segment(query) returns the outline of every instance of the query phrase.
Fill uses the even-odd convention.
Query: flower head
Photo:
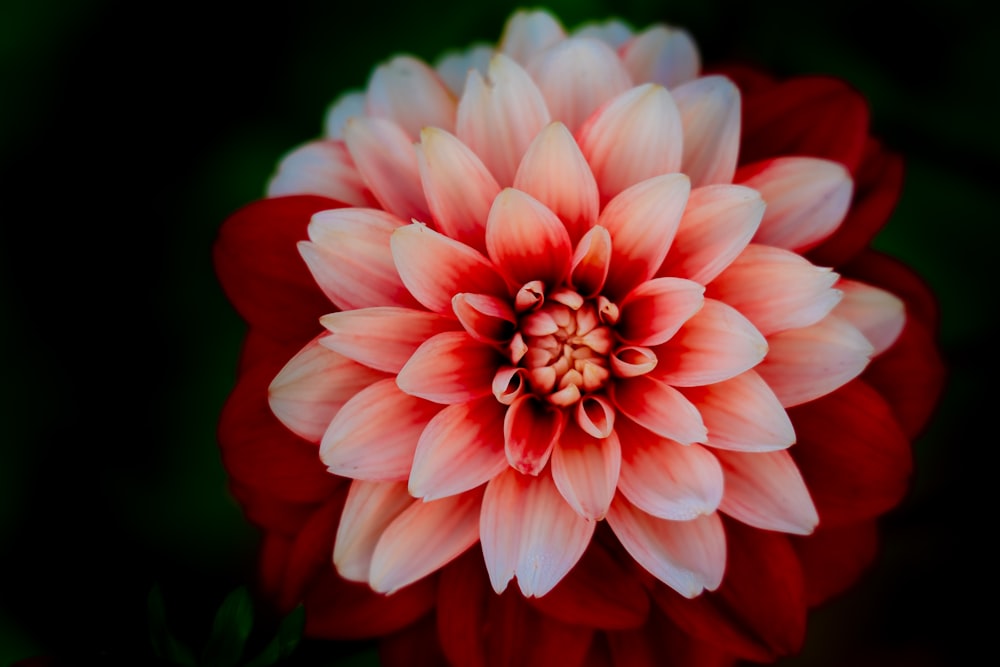
[[[503,616],[497,605],[542,617],[548,634],[603,631],[615,657],[615,630],[670,627],[698,647],[723,605],[746,617],[757,576],[780,597],[782,631],[752,618],[750,635],[725,638],[718,655],[762,660],[796,649],[805,607],[845,586],[861,567],[825,562],[820,545],[838,538],[867,547],[873,519],[900,500],[909,468],[908,437],[918,432],[936,395],[937,370],[924,319],[893,289],[910,277],[881,280],[888,258],[860,252],[887,214],[879,185],[897,166],[867,135],[866,116],[840,133],[861,138],[849,160],[781,128],[760,130],[776,117],[752,97],[783,95],[816,116],[808,96],[742,70],[705,74],[689,34],[663,25],[636,32],[619,22],[587,25],[569,34],[550,13],[521,11],[511,17],[498,45],[449,53],[435,66],[400,55],[375,68],[365,90],[346,94],[330,108],[324,137],[287,153],[269,184],[268,197],[231,218],[217,246],[217,265],[230,297],[251,324],[241,381],[223,416],[222,438],[237,497],[272,538],[271,586],[285,605],[306,596],[313,634],[332,636],[338,601],[316,581],[347,588],[363,600],[398,600],[404,618],[357,625],[365,637],[403,628],[435,607],[444,656],[454,664],[477,663],[454,633],[463,609]],[[875,368],[893,360],[931,382],[920,409],[908,414],[894,404],[901,377]],[[294,481],[238,459],[257,450]],[[847,88],[810,82],[838,100],[856,100]]]

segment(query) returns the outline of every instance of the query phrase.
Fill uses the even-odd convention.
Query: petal
[[[486,230],[486,245],[489,256],[512,285],[519,286],[538,279],[549,289],[559,286],[569,270],[572,250],[567,231],[560,219],[540,202],[527,194],[508,187],[497,196],[490,210]]]
[[[574,245],[597,220],[599,208],[599,195],[592,171],[572,135],[562,122],[553,122],[548,125],[533,139],[519,165],[513,181],[513,187],[530,195],[541,202],[561,219],[569,234],[571,241]]]
[[[905,306],[903,301],[888,291],[853,280],[841,279],[835,286],[845,295],[832,312],[835,316],[843,318],[859,329],[874,348],[873,356],[877,356],[892,346],[903,330],[906,320]]]
[[[880,527],[877,521],[854,523],[843,526],[828,526],[824,516],[818,529],[807,538],[793,539],[792,544],[802,565],[805,576],[807,604],[812,607],[848,590],[861,576],[867,572],[879,554]]]
[[[809,157],[784,157],[740,167],[733,182],[758,190],[768,205],[754,240],[760,244],[772,245],[800,252],[815,246],[833,233],[843,220],[849,208],[853,192],[853,183],[849,172],[840,163]]]
[[[506,296],[507,290],[504,280],[494,269],[489,260],[473,248],[445,236],[419,223],[413,223],[399,228],[391,237],[391,253],[402,282],[418,301],[430,310],[444,315],[452,315],[452,299],[458,292],[468,292]]]
[[[614,18],[604,20],[592,21],[586,21],[574,28],[573,35],[579,37],[589,37],[600,40],[617,49],[630,39],[633,34],[632,28],[623,20]]]
[[[570,420],[553,449],[551,461],[553,481],[565,501],[582,517],[593,520],[603,519],[614,496],[621,465],[621,451],[618,438],[613,432],[606,438],[598,439],[586,433]]]
[[[571,279],[571,284],[581,296],[590,297],[597,295],[604,285],[609,270],[612,253],[612,244],[611,237],[607,229],[599,225],[595,225],[589,229],[579,241],[572,260]]]
[[[606,201],[633,185],[656,176],[679,171],[682,163],[683,135],[680,113],[670,94],[664,87],[654,84],[644,84],[631,89],[606,102],[581,126],[576,135],[581,149],[593,171],[602,199]]]
[[[345,403],[359,391],[379,380],[387,378],[385,374],[356,363],[345,356],[328,349],[320,343],[320,339],[314,339],[293,357],[273,379],[267,389],[268,404],[276,417],[292,432],[311,442],[318,443],[332,420]]]
[[[492,393],[492,382],[501,359],[493,348],[477,342],[463,331],[441,333],[425,341],[413,354],[396,377],[396,382],[402,391],[438,403],[451,404],[469,401]]]
[[[736,167],[740,144],[741,99],[739,90],[730,79],[718,75],[699,77],[671,89],[671,94],[679,110],[684,131],[682,169],[690,178],[694,187],[712,184],[727,184],[732,182]]]
[[[676,389],[646,375],[620,379],[613,386],[612,398],[619,411],[640,425],[661,436],[686,444],[705,441],[707,433],[704,423],[696,407],[692,404]]]
[[[581,398],[575,408],[575,422],[584,432],[597,439],[609,438],[613,431],[616,413],[613,405],[607,398],[599,394],[588,394]]]
[[[620,304],[620,317],[616,331],[623,340],[634,345],[646,346],[662,344],[671,338],[685,322],[698,312],[703,306],[705,288],[700,284],[680,278],[663,277],[652,279],[642,283],[628,293]]]
[[[375,201],[353,163],[343,141],[323,140],[309,142],[298,147],[282,157],[276,171],[267,184],[267,197],[296,194],[313,194],[327,197],[354,206],[373,206]]]
[[[638,33],[622,46],[620,50],[623,61],[636,83],[651,82],[670,88],[695,78],[701,69],[701,59],[694,41],[686,30],[662,25],[655,25]]]
[[[755,369],[768,384],[785,407],[801,404],[832,392],[861,373],[869,363],[873,348],[864,336],[854,326],[839,318],[831,315],[817,324],[805,328],[786,331],[769,337],[769,354]]]
[[[819,321],[829,313],[842,297],[842,292],[832,288],[839,276],[827,268],[814,266],[799,255],[780,248],[751,244],[707,287],[706,296],[723,301],[739,310],[765,335],[784,330],[809,326]]]
[[[355,480],[351,485],[334,542],[333,561],[340,576],[353,581],[368,581],[372,556],[377,542],[385,528],[406,508],[414,503],[414,499],[407,493],[406,485],[400,482],[374,482]]]
[[[504,427],[505,449],[508,462],[513,468],[526,475],[536,476],[543,470],[550,456],[555,443],[561,435],[565,422],[561,410],[554,406],[544,403],[532,394],[519,397],[509,407],[505,416]]]
[[[438,405],[404,393],[396,385],[395,379],[389,378],[375,383],[360,391],[345,404],[331,422],[320,444],[320,457],[331,472],[355,479],[382,481],[404,480],[408,477],[418,439],[429,420],[440,409]]]
[[[702,308],[689,319],[684,324],[670,340],[654,349],[657,359],[657,364],[653,374],[657,378],[674,386],[701,386],[725,380],[756,366],[766,356],[768,349],[767,341],[748,319],[733,307],[714,299],[705,299]]]
[[[454,296],[452,302],[454,314],[471,337],[480,342],[499,346],[510,342],[516,328],[516,316],[508,301],[490,295],[459,293]]]
[[[575,37],[559,42],[528,61],[527,69],[538,86],[553,117],[558,118],[573,133],[604,102],[632,88],[633,84],[629,74],[614,50],[599,40]]]
[[[505,470],[508,465],[504,449],[503,421],[506,409],[492,397],[488,396],[474,401],[447,406],[434,416],[423,431],[418,442],[409,478],[409,492],[415,497],[430,501],[467,491],[485,483]]]
[[[484,43],[478,43],[466,49],[457,49],[445,51],[436,62],[435,69],[452,92],[461,97],[470,70],[478,70],[481,74],[485,74],[494,52],[493,45]]]
[[[721,582],[726,563],[726,541],[721,521],[716,513],[701,516],[688,521],[672,521],[655,517],[639,510],[619,494],[611,505],[607,518],[612,529],[630,555],[650,573],[685,597],[692,598],[706,590],[715,590]]]
[[[804,481],[790,454],[786,451],[756,452],[742,452],[717,450],[716,455],[722,466],[725,477],[725,493],[720,506],[720,510],[746,524],[758,528],[802,535],[811,534],[819,520],[817,512]]]
[[[457,111],[456,136],[478,155],[502,187],[511,184],[520,161],[534,137],[550,122],[551,118],[542,94],[525,70],[508,56],[498,53],[490,61],[488,76],[486,80],[475,70],[470,71]]]
[[[675,235],[690,192],[690,182],[684,174],[666,174],[639,183],[622,192],[607,204],[601,213],[597,224],[607,229],[612,239],[612,254],[605,293],[611,299],[620,298],[632,288],[654,276],[665,258]]]
[[[502,593],[515,575],[522,594],[528,597],[544,595],[562,579],[583,555],[597,523],[582,518],[563,499],[550,476],[529,477],[509,469],[487,485],[480,522],[480,532],[483,552],[493,588],[498,593]]]
[[[338,97],[329,107],[324,118],[324,136],[330,139],[342,140],[344,127],[349,118],[365,115],[365,92],[357,90],[345,93]]]
[[[621,442],[622,460],[618,488],[630,503],[647,514],[664,519],[684,521],[715,512],[723,496],[723,473],[717,459],[705,448],[697,444],[683,446],[676,442],[663,438],[623,420],[617,431]]]
[[[427,311],[385,306],[338,312],[322,316],[319,321],[332,335],[320,338],[321,345],[369,367],[391,373],[397,373],[409,359],[413,352],[427,339],[439,333],[457,329],[455,321]]]
[[[566,38],[565,30],[556,18],[549,12],[542,10],[517,10],[508,18],[498,44],[498,50],[522,64],[527,64],[533,56],[546,50]]]
[[[738,185],[710,185],[692,189],[669,252],[658,274],[682,277],[707,285],[744,250],[758,228],[765,209],[764,202],[755,190]]]
[[[438,229],[446,235],[480,251],[485,251],[485,227],[490,208],[500,188],[493,176],[475,153],[453,135],[439,128],[427,127],[420,132],[420,143],[416,145],[419,169],[424,192]]]
[[[394,265],[389,245],[390,236],[395,229],[404,223],[392,215],[376,209],[351,208],[319,212],[313,216],[308,228],[310,242],[300,242],[299,250],[315,279],[329,299],[342,310],[391,305],[411,307],[420,306],[406,290]]]
[[[417,158],[412,141],[398,124],[385,119],[366,116],[349,118],[344,129],[344,139],[353,161],[370,191],[383,209],[405,220],[431,221],[431,217],[422,189]]]
[[[465,493],[430,502],[417,501],[397,516],[387,527],[377,542],[371,562],[369,582],[375,592],[390,594],[434,572],[453,560],[478,541],[481,493]]]
[[[795,442],[796,436],[791,421],[775,394],[756,372],[750,370],[725,380],[704,386],[685,388],[680,391],[698,408],[708,430],[707,445],[717,448],[749,452],[768,451],[787,448]]]
[[[399,55],[374,69],[368,81],[366,100],[366,110],[369,115],[393,120],[412,139],[416,139],[425,126],[433,126],[449,130],[454,127],[456,103],[454,96],[437,73],[422,61],[407,55]]]

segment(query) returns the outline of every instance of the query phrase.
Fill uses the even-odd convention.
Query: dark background
[[[277,160],[288,149],[319,134],[325,108],[339,91],[364,84],[372,65],[401,50],[432,60],[445,48],[496,39],[515,2],[495,2],[484,8],[469,2],[283,3],[252,9],[250,3],[2,0],[0,9],[0,452],[0,665],[36,654],[67,652],[97,664],[141,664],[147,654],[146,596],[157,583],[179,632],[198,645],[225,594],[251,580],[256,536],[228,495],[215,441],[215,420],[232,383],[242,325],[221,294],[210,265],[210,245],[225,216],[260,195]],[[942,313],[941,343],[951,377],[937,417],[916,447],[917,468],[908,500],[883,521],[885,540],[880,560],[857,588],[813,615],[804,652],[784,665],[964,665],[994,641],[994,533],[996,433],[982,430],[996,413],[993,387],[998,369],[996,276],[998,233],[997,20],[970,0],[914,1],[889,14],[874,2],[588,1],[549,3],[569,28],[585,19],[620,15],[638,27],[660,20],[691,29],[707,62],[741,57],[780,74],[825,73],[845,77],[871,102],[875,132],[907,158],[907,181],[899,208],[876,244],[913,265],[939,294]],[[364,650],[350,664],[374,664]]]

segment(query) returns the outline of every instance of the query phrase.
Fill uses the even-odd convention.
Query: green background
[[[266,9],[249,3],[4,0],[0,5],[0,348],[0,665],[39,653],[68,652],[91,664],[141,664],[149,653],[145,609],[150,586],[159,584],[178,635],[198,646],[226,593],[251,580],[256,536],[228,495],[215,441],[216,418],[232,382],[242,325],[221,294],[210,265],[210,246],[224,217],[259,195],[277,160],[288,149],[319,134],[325,107],[339,91],[363,85],[372,66],[399,51],[432,59],[443,49],[496,38],[515,3],[281,3]],[[917,467],[910,496],[883,521],[885,540],[880,560],[857,588],[812,616],[805,650],[783,665],[963,665],[990,641],[993,623],[973,606],[996,595],[990,538],[996,508],[992,466],[998,436],[984,429],[996,411],[993,387],[997,371],[997,182],[1000,152],[995,41],[999,22],[970,0],[915,0],[892,12],[873,2],[587,1],[548,3],[567,25],[617,14],[639,27],[658,20],[689,28],[707,60],[744,59],[781,74],[824,73],[845,77],[871,102],[875,132],[907,158],[907,180],[900,206],[876,244],[915,266],[941,298],[941,345],[951,371],[936,421],[916,446]],[[325,664],[371,664],[365,646],[324,647],[307,643],[296,654],[301,663],[327,656]]]

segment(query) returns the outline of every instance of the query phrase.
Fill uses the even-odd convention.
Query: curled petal
[[[667,342],[703,305],[705,288],[700,284],[680,278],[662,277],[643,282],[627,294],[620,304],[620,315],[617,332],[625,342],[640,346],[654,346]]]
[[[421,60],[407,55],[400,55],[375,68],[368,82],[366,101],[366,110],[369,115],[385,118],[393,121],[405,131],[411,139],[416,139],[425,125],[448,129],[454,128],[456,100],[439,75]]]
[[[618,438],[613,431],[605,438],[596,438],[585,432],[570,420],[554,447],[552,455],[552,478],[559,492],[570,506],[582,517],[593,520],[603,519],[614,496],[621,465],[621,451]]]
[[[577,139],[581,149],[593,171],[602,199],[606,201],[633,185],[656,176],[680,171],[682,162],[683,134],[680,114],[670,94],[664,87],[654,84],[643,84],[627,91],[605,103],[578,130]]]
[[[467,333],[461,331],[441,333],[427,340],[415,351],[396,377],[396,382],[402,391],[438,403],[450,404],[468,401],[490,394],[493,380],[500,358],[493,348],[474,341]]]
[[[685,597],[692,598],[706,590],[714,590],[720,585],[726,562],[726,542],[721,521],[716,513],[701,516],[688,521],[674,521],[657,518],[638,509],[619,494],[612,503],[607,519],[612,529],[630,555],[653,575]]]
[[[405,480],[408,476],[419,436],[432,416],[441,409],[439,405],[401,392],[392,378],[371,384],[347,401],[331,422],[320,443],[320,458],[331,472],[350,478],[383,481]]]
[[[843,220],[849,208],[854,188],[850,173],[841,163],[810,157],[782,157],[742,167],[735,176],[735,182],[758,190],[768,204],[754,241],[760,243],[802,252],[817,245],[835,231]]]
[[[373,206],[375,201],[353,163],[345,145],[342,141],[322,140],[307,143],[293,150],[281,158],[276,172],[267,184],[267,196],[272,197],[293,194],[313,194],[327,197],[354,206]]]
[[[769,337],[769,353],[755,369],[768,384],[785,407],[794,406],[830,393],[859,375],[869,363],[873,347],[857,328],[840,318],[832,315],[809,327],[782,332]]]
[[[425,501],[434,500],[474,489],[502,472],[508,466],[504,448],[503,422],[506,409],[490,396],[478,400],[447,406],[433,417],[422,432],[418,441],[409,478],[409,493]]]
[[[592,227],[598,216],[599,206],[599,195],[593,174],[571,133],[562,122],[552,122],[533,139],[519,165],[513,183],[513,187],[530,195],[542,203],[562,220],[569,234],[572,243],[577,243],[586,231]]]
[[[658,362],[653,376],[674,386],[699,386],[725,380],[756,366],[767,355],[768,345],[766,340],[747,318],[734,308],[720,301],[706,298],[701,309],[688,320],[668,342],[654,349]]]
[[[510,405],[522,395],[526,389],[528,380],[527,375],[527,370],[519,367],[503,366],[497,372],[492,383],[493,394],[497,401],[505,405]]]
[[[332,335],[320,339],[321,345],[374,369],[396,374],[420,345],[429,338],[439,333],[456,329],[456,323],[450,319],[427,311],[385,306],[330,313],[320,318],[320,322]]]
[[[613,374],[618,377],[633,377],[649,373],[656,367],[658,360],[656,354],[648,348],[637,346],[624,346],[616,349],[609,360]]]
[[[435,231],[422,224],[415,223],[398,228],[392,235],[390,243],[392,256],[401,281],[418,301],[432,311],[446,315],[453,315],[452,300],[460,291],[503,296],[507,294],[506,284],[487,258],[474,249]]]
[[[598,293],[604,285],[609,269],[612,252],[612,243],[610,234],[606,228],[596,224],[588,230],[580,240],[572,260],[571,282],[581,296],[590,297]]]
[[[543,596],[560,581],[582,556],[593,534],[596,522],[584,519],[566,503],[548,474],[530,478],[511,469],[491,480],[486,489],[480,521],[480,531],[483,553],[492,586],[497,593],[503,592],[512,578],[516,576],[520,590],[526,597]]]
[[[835,316],[843,318],[858,328],[874,348],[872,356],[877,356],[890,347],[897,340],[903,329],[906,322],[906,313],[903,301],[888,291],[853,280],[842,279],[835,285],[843,294],[843,298],[832,311]]]
[[[561,411],[557,408],[543,403],[532,395],[524,395],[515,400],[509,407],[505,416],[504,427],[505,448],[508,461],[513,468],[524,474],[535,476],[542,471],[550,456],[554,445],[560,436],[565,423]]]
[[[740,142],[741,101],[739,90],[731,80],[718,74],[698,78],[673,88],[671,93],[680,112],[684,134],[682,166],[684,171],[691,179],[693,187],[711,184],[727,184],[732,182],[736,168]]]
[[[455,315],[468,333],[477,341],[498,346],[510,341],[515,329],[516,317],[508,301],[490,295],[459,293],[453,297],[452,304]]]
[[[341,517],[334,543],[333,561],[339,574],[346,579],[353,581],[368,582],[372,556],[377,542],[385,528],[405,509],[414,503],[414,499],[408,494],[404,482],[378,482],[355,480],[351,485]]]
[[[512,285],[519,286],[537,279],[550,289],[560,284],[569,271],[572,250],[569,236],[561,220],[543,204],[529,195],[508,187],[496,197],[489,213],[486,230],[486,246],[491,259]]]
[[[598,394],[590,394],[584,397],[576,404],[575,417],[576,424],[586,433],[595,438],[601,439],[610,437],[613,432],[616,412],[611,402],[603,396]]]
[[[653,82],[671,88],[697,77],[701,68],[700,55],[694,41],[688,32],[682,29],[659,25],[655,25],[637,34],[620,47],[621,58],[635,82]]]
[[[647,375],[623,378],[613,385],[612,398],[618,410],[636,423],[661,436],[686,444],[706,441],[707,431],[698,409],[676,389]]]
[[[816,526],[819,520],[815,507],[800,473],[788,451],[756,452],[752,453],[718,450],[716,454],[722,466],[725,477],[725,493],[720,506],[720,510],[744,523],[758,528],[802,535],[810,534]]]

